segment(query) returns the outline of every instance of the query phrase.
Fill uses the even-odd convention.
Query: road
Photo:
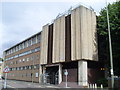
[[[40,89],[43,90],[65,90],[65,88],[63,87],[60,89],[60,87],[53,85],[46,84],[48,85],[42,85],[38,83],[27,82],[21,81],[11,80],[7,80],[7,88],[12,88],[12,90],[20,90],[18,89],[22,90],[26,90],[27,89],[28,90],[29,88],[33,89],[37,88],[36,89],[42,88]],[[106,89],[101,88],[103,89],[97,88],[99,89],[95,88],[97,89],[93,89],[87,88],[89,89],[85,88],[87,89],[83,88],[84,89],[80,88],[74,88],[74,90],[109,90],[109,89],[106,88]],[[4,80],[0,80],[0,90],[1,90],[4,84]],[[67,88],[67,90],[73,90],[73,88]],[[42,89],[43,88],[49,88],[47,89]],[[110,89],[110,90],[114,90],[115,89]],[[53,87],[55,89],[52,89]],[[116,88],[115,90],[117,90]],[[50,89],[50,88],[51,88],[51,89]]]
[[[41,85],[38,83],[27,82],[21,81],[11,80],[7,80],[7,88],[59,88],[53,85]],[[4,80],[0,80],[0,90],[2,89],[4,82]]]

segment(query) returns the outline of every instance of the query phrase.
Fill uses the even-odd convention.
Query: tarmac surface
[[[58,85],[44,84],[36,83],[21,81],[11,80],[7,80],[7,88],[5,89],[3,88],[4,84],[4,80],[0,80],[0,90],[27,90],[25,89],[30,90],[28,89],[37,90],[35,89],[44,90],[67,90],[65,89],[70,90],[120,90],[118,89],[106,89],[108,88],[105,89],[101,88],[103,89],[97,88],[87,88],[78,86],[76,83],[68,82],[68,86],[66,88],[66,84],[67,83],[63,82],[62,83]]]

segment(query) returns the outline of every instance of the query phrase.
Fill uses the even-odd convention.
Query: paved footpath
[[[21,81],[11,80],[7,80],[7,88],[60,88],[54,85],[41,85],[38,83],[27,82]],[[2,86],[3,88],[4,80],[1,80],[0,83],[0,90],[1,90]]]
[[[66,90],[65,85],[65,84],[64,82],[62,86],[62,83],[61,86],[55,85],[57,86],[48,84],[46,85],[42,85],[38,83],[27,82],[23,81],[9,80],[7,80],[7,88],[12,88],[14,90],[20,90],[18,89],[23,90],[23,89],[25,90],[27,89],[24,89],[25,88],[29,88],[27,90],[28,90],[30,89],[30,88],[34,90],[36,87],[36,89],[39,88],[37,89],[42,88],[40,89],[43,90],[47,90],[47,89],[42,89],[43,88],[48,88],[48,89],[49,90]],[[68,87],[67,90],[73,90],[73,89],[74,88],[74,89],[75,90],[109,90],[107,89],[93,89],[83,88],[77,87],[75,88],[76,87],[71,88],[72,87]],[[4,80],[0,80],[0,90],[2,89],[4,84]],[[73,84],[72,82],[71,84]],[[52,89],[53,88],[55,89]]]
[[[2,89],[3,81],[4,80],[0,80],[0,90]]]

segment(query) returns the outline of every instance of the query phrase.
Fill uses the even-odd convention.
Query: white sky
[[[43,25],[44,25],[51,22],[52,20],[56,18],[56,16],[60,13],[62,13],[68,10],[71,6],[75,6],[79,4],[81,4],[90,7],[90,6],[96,11],[97,15],[101,9],[101,8],[105,7],[106,3],[106,0],[60,0],[61,1],[53,0],[0,0],[0,57],[2,57],[2,55],[3,51],[7,49],[25,39],[36,33],[41,31]],[[110,4],[111,3],[117,0],[107,0]]]

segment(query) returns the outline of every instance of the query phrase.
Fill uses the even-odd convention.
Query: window
[[[31,39],[29,39],[28,42],[28,46],[31,46]]]
[[[36,78],[38,78],[38,71],[36,74]]]
[[[26,65],[24,69],[25,69],[26,71],[27,67]]]
[[[32,45],[36,43],[36,37],[35,35],[32,39]]]
[[[5,57],[7,54],[7,50],[5,53]]]
[[[19,70],[19,67],[17,67],[17,70]]]
[[[25,60],[26,59],[23,59],[23,63]]]
[[[40,34],[38,34],[37,37],[37,43],[40,43],[41,37],[40,39]]]
[[[27,61],[29,61],[29,58],[27,58]]]
[[[19,70],[21,70],[21,67],[19,67]]]
[[[26,69],[29,69],[29,66],[26,66]]]
[[[25,70],[25,66],[23,66],[23,70]]]
[[[13,53],[11,48],[9,51],[9,54]]]
[[[16,46],[16,51],[20,50],[19,49],[19,46]]]
[[[40,47],[36,48],[35,47],[35,52],[39,51],[40,49]]]
[[[23,41],[22,46],[23,48],[22,49],[26,48],[24,47],[24,43]]]
[[[15,55],[14,58],[17,58],[18,56],[19,55]]]
[[[34,65],[34,69],[36,69],[36,65]]]
[[[22,50],[23,48],[23,44],[20,44],[21,48]]]
[[[32,69],[32,66],[29,66],[29,69]]]
[[[21,70],[23,70],[23,67],[21,67]]]
[[[21,62],[21,59],[18,61]]]
[[[21,50],[21,44],[19,44],[19,50]]]
[[[12,70],[12,68],[8,68],[10,69],[11,72]]]
[[[25,41],[24,44],[24,48],[28,47],[27,46],[27,41]]]
[[[14,53],[15,52],[13,47],[12,49],[12,53]]]
[[[13,53],[16,52],[16,47],[13,48]]]
[[[8,58],[5,59],[8,60],[22,56],[36,52],[40,50],[40,47],[34,49],[21,53],[16,55]],[[39,58],[39,57],[38,56],[38,58]]]
[[[30,50],[32,51],[33,54],[35,51],[35,49]]]

